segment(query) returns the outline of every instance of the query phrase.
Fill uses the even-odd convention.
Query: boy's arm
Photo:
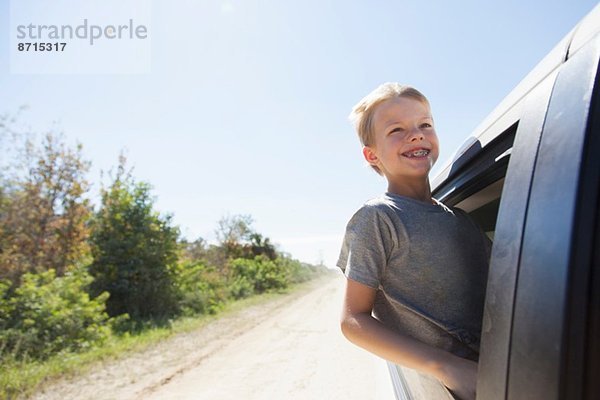
[[[400,334],[389,329],[371,315],[375,297],[376,290],[351,279],[346,279],[347,283],[341,321],[341,329],[346,338],[355,344],[378,356],[394,363],[411,368],[435,377],[462,399],[475,399],[477,363],[456,356],[450,353],[425,344],[409,336]]]

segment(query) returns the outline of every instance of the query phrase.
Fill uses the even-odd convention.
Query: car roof
[[[458,170],[457,165],[464,165],[470,159],[474,157],[487,145],[518,120],[521,108],[527,95],[531,91],[548,76],[556,72],[559,66],[579,50],[600,31],[600,3],[578,23],[525,77],[479,125],[463,143],[432,181],[432,185],[434,189],[439,186]]]

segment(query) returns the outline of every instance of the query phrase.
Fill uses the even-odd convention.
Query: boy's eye
[[[403,132],[404,130],[404,129],[400,127],[397,127],[393,129],[388,133],[390,134],[399,132]]]
[[[429,123],[423,123],[422,125],[421,123],[421,128],[430,128],[433,126]]]

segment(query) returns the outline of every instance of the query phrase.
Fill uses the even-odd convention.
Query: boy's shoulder
[[[454,213],[455,209],[447,206],[437,200],[435,203],[427,203],[408,197],[386,192],[386,193],[366,201],[359,210],[360,211],[365,209],[374,212],[380,211],[397,213],[408,212],[439,212],[441,211]]]
[[[381,195],[373,198],[372,198],[364,202],[362,207],[360,208],[375,208],[373,209],[390,207],[391,203],[388,197],[384,194]]]
[[[385,194],[367,200],[352,216],[348,225],[369,225],[374,224],[379,225],[383,223],[385,225],[395,225],[397,222],[399,208],[397,204]]]
[[[362,206],[355,212],[355,215],[376,215],[384,213],[388,213],[389,211],[393,210],[394,206],[393,202],[384,194],[373,198],[372,198],[364,202]]]
[[[432,203],[427,203],[407,197],[386,192],[386,193],[366,201],[353,215],[350,222],[369,223],[373,223],[397,226],[402,225],[408,222],[425,223],[438,223],[441,221],[448,221],[457,217],[461,220],[468,219],[467,215],[460,209],[453,207],[449,207],[442,203],[436,200]]]

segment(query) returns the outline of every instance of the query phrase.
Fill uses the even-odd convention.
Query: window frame
[[[479,398],[494,400],[505,399],[508,376],[512,321],[521,247],[534,168],[546,113],[556,74],[552,73],[528,95],[522,107],[511,157],[507,172],[498,214],[490,265],[482,331],[477,392]]]

